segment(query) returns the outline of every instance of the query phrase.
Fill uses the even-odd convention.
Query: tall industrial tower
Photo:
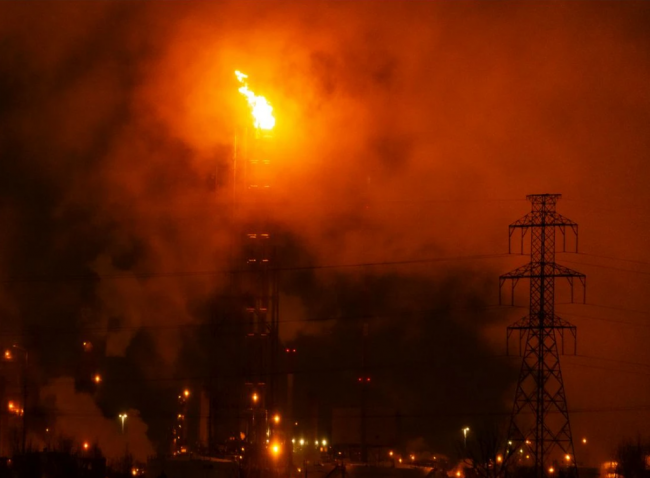
[[[554,462],[577,474],[573,442],[557,343],[559,335],[564,349],[564,334],[567,330],[573,338],[575,347],[576,327],[554,314],[555,279],[559,277],[567,279],[570,285],[572,300],[574,279],[579,279],[584,288],[586,281],[585,275],[555,263],[556,230],[562,234],[563,249],[566,250],[566,228],[570,229],[575,235],[576,253],[578,242],[578,224],[556,213],[556,203],[562,196],[558,194],[541,194],[526,196],[532,204],[532,211],[509,226],[509,244],[516,229],[521,231],[521,250],[522,254],[524,237],[530,231],[530,262],[500,277],[500,290],[506,280],[512,281],[512,299],[514,303],[514,289],[519,279],[530,279],[530,314],[508,327],[508,339],[516,330],[519,334],[519,349],[524,343],[523,358],[509,428],[508,439],[516,449],[528,448],[534,460],[535,478],[542,478],[558,470],[553,469]],[[558,456],[561,449],[562,456]]]
[[[247,98],[252,114],[253,125],[247,124],[240,132],[236,148],[233,169],[233,193],[236,230],[233,256],[236,262],[234,281],[234,290],[244,322],[245,340],[244,383],[242,401],[240,431],[246,442],[246,466],[253,473],[268,467],[269,454],[267,449],[279,446],[266,441],[273,436],[273,423],[268,415],[276,408],[274,380],[276,375],[278,348],[278,289],[277,272],[272,266],[274,251],[270,222],[272,204],[271,189],[273,178],[271,155],[273,140],[272,130],[275,122],[271,114],[272,109],[266,100],[250,91],[245,81],[246,76],[238,72],[237,77],[243,85],[239,90]]]

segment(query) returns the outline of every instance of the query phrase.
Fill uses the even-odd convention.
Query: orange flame
[[[249,89],[246,81],[247,75],[239,71],[235,71],[238,80],[242,85],[238,90],[241,94],[245,96],[248,102],[254,121],[255,128],[265,130],[271,130],[275,125],[275,118],[273,115],[273,108],[267,100],[262,96],[257,95]]]

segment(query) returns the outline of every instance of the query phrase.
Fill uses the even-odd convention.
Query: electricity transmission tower
[[[576,347],[576,327],[554,314],[555,278],[566,278],[570,284],[572,301],[574,280],[578,278],[583,287],[583,299],[586,282],[585,275],[555,263],[556,230],[562,235],[563,252],[566,250],[566,229],[570,229],[575,235],[575,248],[577,253],[579,225],[555,212],[556,204],[562,195],[556,194],[527,195],[532,205],[532,211],[509,226],[509,252],[514,231],[521,230],[521,254],[525,237],[530,231],[530,262],[500,277],[500,290],[507,280],[511,281],[512,300],[514,305],[514,289],[519,279],[528,279],[530,284],[530,314],[508,327],[508,341],[513,333],[518,332],[520,353],[524,343],[523,358],[514,401],[508,435],[511,446],[517,449],[528,449],[533,461],[535,478],[541,478],[559,472],[552,465],[553,461],[577,474],[573,442],[557,343],[558,335],[561,340],[563,353],[565,331],[570,332]],[[558,459],[559,449],[563,455]],[[554,448],[556,455],[551,455]]]

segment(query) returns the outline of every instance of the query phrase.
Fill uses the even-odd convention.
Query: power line
[[[650,263],[645,261],[636,260],[630,259],[620,258],[612,256],[608,256],[589,253],[579,252],[578,255],[582,255],[587,256],[604,259],[618,261],[625,262],[642,265],[650,267]]]
[[[650,214],[650,209],[644,208],[640,208],[636,206],[624,205],[620,207],[614,208],[608,207],[612,204],[599,203],[592,200],[569,198],[564,201],[571,202],[576,202],[585,203],[589,205],[589,210],[594,211],[601,211],[614,212],[618,216],[620,216],[620,210],[626,210],[646,215]],[[599,205],[599,208],[594,208],[593,205]]]
[[[135,280],[164,278],[207,277],[229,274],[243,274],[256,272],[248,269],[222,269],[218,270],[172,271],[165,272],[161,271],[120,273],[110,274],[96,274],[37,276],[12,277],[0,279],[0,284],[32,283],[69,282],[96,282],[102,280]],[[456,261],[489,259],[507,257],[509,254],[485,254],[482,255],[457,256],[389,261],[312,265],[277,267],[269,267],[268,271],[283,272],[317,270],[357,268],[425,264]]]
[[[189,376],[145,377],[117,377],[103,376],[99,388],[112,384],[137,383],[202,383],[211,377],[208,373]],[[397,369],[413,371],[424,367],[428,370],[437,363],[434,357],[416,360],[396,361],[386,361],[382,363],[375,363],[366,367],[370,371],[376,372]],[[354,372],[359,371],[360,367],[356,365],[339,365],[325,367],[296,369],[291,372],[296,375],[313,376],[327,374]],[[599,369],[610,371],[619,371],[643,374],[650,374],[650,370],[646,371],[602,366],[579,363],[568,361],[567,363],[574,366]],[[483,359],[474,363],[487,366],[492,364],[485,359],[491,359],[495,360],[502,359],[520,359],[519,355],[493,354],[481,354],[473,357],[475,359]],[[623,361],[596,356],[580,355],[569,355],[566,357],[575,357],[600,360],[627,365],[650,367],[650,364]],[[218,376],[222,378],[239,378],[243,377],[243,372],[234,371],[227,373],[219,373]],[[275,375],[282,376],[286,375],[287,371],[276,371]]]
[[[435,411],[397,412],[393,414],[367,414],[367,418],[385,418],[414,419],[448,417],[481,417],[498,416],[505,417],[511,414],[507,411],[488,410],[482,411],[466,411],[443,410]],[[595,414],[629,412],[650,411],[650,404],[638,404],[640,405],[620,406],[586,407],[569,409],[570,414]],[[53,416],[72,418],[80,418],[113,419],[117,420],[117,416],[106,415],[100,412],[83,412],[67,409],[39,408],[38,411]],[[154,413],[146,413],[146,420],[158,419],[165,420],[173,420],[176,416],[178,410],[159,410]],[[293,415],[299,421],[316,418],[315,414],[309,413]],[[240,413],[228,413],[227,407],[222,407],[220,416],[225,417],[229,416],[233,417],[240,416]],[[186,413],[186,417],[192,419],[205,419],[207,415],[196,413]],[[532,412],[522,411],[523,415],[532,415]],[[7,415],[9,412],[2,411],[0,415]],[[137,418],[144,420],[142,413]],[[237,407],[231,407],[232,411]],[[124,408],[134,408],[128,406]]]
[[[615,310],[617,311],[628,312],[646,315],[650,315],[650,311],[646,311],[635,309],[631,309],[622,307],[612,306],[608,306],[591,302],[587,302],[581,305],[586,305],[592,307],[603,309]],[[572,303],[562,303],[562,305],[568,305]]]
[[[582,318],[607,322],[632,326],[641,327],[650,327],[650,322],[649,324],[633,322],[621,320],[611,319],[591,316],[587,315],[571,313],[563,313],[560,315],[564,316]]]
[[[147,323],[136,325],[102,326],[39,326],[40,332],[33,331],[25,332],[10,328],[0,329],[0,333],[6,337],[17,337],[36,336],[42,333],[61,335],[73,335],[111,333],[145,330],[150,331],[158,331],[207,328],[223,333],[224,329],[235,328],[239,324],[189,323],[172,322],[165,324],[155,324]],[[526,309],[526,306],[489,304],[466,307],[443,307],[427,309],[408,309],[390,313],[353,315],[312,317],[280,320],[279,324],[302,323],[321,323],[339,321],[374,320],[397,317],[406,318],[430,314],[481,310],[493,312],[498,311],[507,311],[513,309]],[[640,327],[650,327],[650,323],[642,323],[594,316],[563,311],[562,315],[576,317]],[[650,315],[648,311],[603,305],[587,302],[586,305],[597,308]],[[573,303],[567,302],[559,305],[570,305]]]
[[[646,376],[650,376],[650,372],[648,372],[637,370],[633,370],[618,368],[612,368],[595,365],[576,363],[569,361],[565,362],[569,366],[575,366],[579,367],[586,368],[601,370],[613,372],[620,372],[636,374]]]
[[[616,267],[608,266],[597,264],[587,262],[579,261],[564,260],[564,262],[572,264],[585,265],[598,268],[617,271],[622,272],[626,272],[644,275],[650,275],[650,271],[641,271]]]
[[[389,313],[331,316],[279,320],[279,324],[298,323],[320,323],[338,321],[375,320],[398,317],[405,318],[441,313],[484,310],[489,311],[503,311],[513,308],[525,308],[521,306],[514,306],[504,307],[497,304],[488,304],[460,307],[443,307],[427,309],[408,309]],[[89,327],[81,327],[73,325],[67,326],[39,326],[40,333],[55,334],[81,334],[108,333],[126,331],[151,330],[151,331],[162,330],[195,329],[202,328],[211,329],[218,332],[225,329],[241,327],[241,324],[222,323],[218,324],[202,322],[203,323],[185,323],[151,324],[115,326]],[[9,329],[3,329],[0,333],[8,337],[22,337],[40,335],[33,331],[25,332]]]
[[[646,363],[640,362],[627,361],[609,358],[589,355],[577,354],[576,357],[582,357],[592,359],[600,360],[610,362],[623,364],[630,365],[646,367],[650,367],[650,364]]]

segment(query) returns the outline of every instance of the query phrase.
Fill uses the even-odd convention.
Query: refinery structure
[[[243,466],[252,477],[280,465],[279,456],[284,445],[281,432],[282,421],[277,406],[276,384],[278,372],[279,311],[277,266],[274,255],[274,234],[272,230],[271,211],[273,200],[273,130],[275,123],[272,107],[264,97],[257,95],[248,88],[246,75],[237,70],[236,75],[242,85],[238,90],[246,99],[251,112],[251,119],[238,128],[234,143],[233,166],[233,214],[232,281],[231,288],[234,304],[233,311],[244,322],[244,361],[243,386],[240,397],[240,436],[244,445]]]
[[[569,281],[572,302],[574,285],[586,285],[585,275],[556,263],[556,248],[566,252],[567,235],[576,238],[569,249],[578,249],[577,224],[556,212],[560,194],[538,194],[527,196],[533,210],[509,226],[509,241],[521,239],[520,252],[530,256],[529,263],[499,277],[499,288],[511,283],[513,306],[515,286],[521,279],[529,281],[529,313],[506,330],[509,343],[513,336],[522,362],[508,426],[489,450],[475,450],[472,427],[462,426],[461,461],[455,466],[447,456],[429,451],[409,452],[400,433],[402,415],[397,408],[374,406],[372,398],[375,382],[367,356],[373,339],[368,320],[370,312],[362,311],[358,354],[360,365],[353,364],[348,394],[353,400],[327,411],[327,429],[320,428],[318,403],[312,397],[296,396],[296,382],[300,380],[298,360],[301,351],[282,343],[280,332],[280,275],[283,270],[275,216],[278,154],[273,105],[249,85],[249,78],[244,72],[234,71],[233,91],[242,106],[234,124],[227,179],[221,183],[228,192],[228,276],[211,309],[210,320],[199,329],[207,345],[206,376],[177,390],[172,421],[169,452],[151,459],[146,474],[158,478],[228,477],[251,478],[411,477],[504,478],[510,475],[525,478],[577,478],[579,472],[560,360],[566,345],[575,353],[577,328],[555,313],[556,279]],[[29,352],[16,344],[4,352],[0,382],[0,398],[8,409],[0,418],[0,451],[7,456],[11,445],[24,453],[29,448],[30,404],[38,398],[28,395]],[[78,361],[76,389],[95,396],[104,379],[102,373],[107,341],[97,332],[85,336]],[[366,276],[357,301],[370,307],[369,287]],[[129,413],[119,411],[120,436],[129,431]],[[294,409],[299,400],[302,407],[300,417]],[[84,441],[83,449],[89,452],[93,445]],[[134,477],[145,472],[134,467]]]
[[[648,216],[650,165],[650,2],[494,2],[279,0],[152,2],[62,0],[58,2],[0,2],[0,214],[4,228],[0,240],[0,478],[650,478],[650,293],[650,223]]]
[[[275,119],[270,102],[250,89],[247,74],[235,71],[240,93],[246,105],[245,119],[237,123],[233,137],[232,169],[230,177],[231,199],[231,218],[230,269],[225,301],[217,312],[216,334],[220,331],[220,320],[238,324],[239,337],[234,340],[241,346],[241,374],[234,379],[219,378],[217,372],[211,373],[202,393],[200,417],[201,438],[194,447],[187,439],[188,389],[179,395],[180,412],[175,433],[171,459],[150,463],[153,472],[168,470],[172,476],[199,476],[207,468],[213,476],[274,477],[401,476],[405,477],[464,476],[481,466],[470,452],[456,469],[442,454],[416,455],[400,451],[398,410],[371,408],[367,402],[371,378],[367,370],[368,323],[364,321],[357,408],[333,409],[331,436],[319,438],[316,422],[310,441],[297,435],[293,413],[296,348],[283,348],[280,342],[279,271],[272,216],[274,177],[274,135]],[[585,286],[585,275],[555,263],[556,233],[562,236],[562,250],[566,251],[566,233],[574,232],[576,253],[578,225],[556,212],[559,194],[528,195],[533,211],[509,226],[509,242],[517,230],[521,233],[521,253],[530,255],[530,263],[500,277],[500,287],[510,280],[514,306],[514,287],[521,278],[530,281],[529,314],[508,328],[508,342],[515,334],[522,359],[521,370],[507,432],[487,459],[487,476],[498,478],[517,470],[529,478],[577,477],[578,469],[560,363],[566,338],[576,347],[576,328],[554,313],[556,277],[568,280],[573,301],[574,278]],[[470,427],[462,428],[466,447]],[[530,238],[530,247],[523,245],[526,237]]]

